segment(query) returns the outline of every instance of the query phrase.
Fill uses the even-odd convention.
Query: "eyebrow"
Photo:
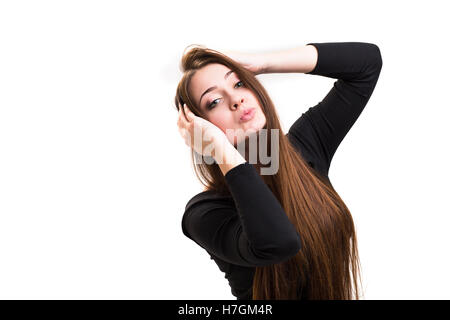
[[[214,87],[211,87],[206,90],[205,91],[201,96],[199,102],[199,107],[201,102],[201,101],[204,95],[213,90],[217,89],[217,86],[212,86]],[[228,79],[227,78],[231,73],[233,73],[233,70],[228,71],[226,74],[225,73],[224,79]]]

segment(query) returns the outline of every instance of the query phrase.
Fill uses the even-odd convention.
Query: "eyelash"
[[[210,110],[214,108],[214,106],[212,106],[215,101],[221,99],[219,98],[214,100],[208,105],[208,110]],[[238,81],[235,85],[239,84],[237,83],[242,83],[242,85],[240,87],[244,86],[243,85],[243,82],[242,81]]]

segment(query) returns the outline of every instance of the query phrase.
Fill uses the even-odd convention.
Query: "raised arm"
[[[260,54],[261,57],[259,59],[263,65],[261,73],[307,73],[313,70],[317,64],[318,54],[316,48],[312,45],[309,44],[293,48],[265,53]]]
[[[315,153],[318,158],[322,160],[320,164],[322,171],[327,173],[333,156],[339,145],[353,125],[366,105],[376,85],[382,66],[382,59],[378,46],[372,43],[356,42],[327,42],[323,43],[311,43],[293,48],[263,53],[245,54],[233,52],[230,56],[244,66],[249,66],[251,70],[257,70],[256,74],[269,73],[304,73],[338,79],[323,100],[303,114],[291,127],[288,135],[294,142],[302,145],[303,149]]]
[[[313,46],[317,49],[318,55],[317,62],[313,70],[306,73],[338,79],[323,100],[315,106],[308,109],[289,129],[289,135],[300,143],[315,147],[315,152],[323,161],[323,168],[327,173],[333,156],[339,145],[358,118],[370,98],[378,80],[382,65],[381,53],[377,45],[369,43],[357,42],[332,42],[328,43],[311,43],[306,46]]]

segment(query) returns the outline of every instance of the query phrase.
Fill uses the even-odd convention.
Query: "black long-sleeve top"
[[[196,195],[187,203],[181,224],[183,233],[207,251],[228,280],[232,293],[238,300],[251,299],[253,278],[256,266],[265,266],[282,262],[295,255],[302,248],[301,236],[289,220],[280,203],[262,179],[252,164],[246,162],[233,168],[226,173],[225,177],[231,196],[223,196],[210,191],[205,191]],[[375,44],[358,42],[329,42],[325,43],[308,43],[318,50],[318,59],[315,68],[306,74],[318,75],[338,79],[323,100],[303,113],[293,124],[286,135],[294,147],[308,163],[312,167],[327,179],[330,163],[336,150],[365,107],[376,85],[382,66],[382,60],[379,48]]]

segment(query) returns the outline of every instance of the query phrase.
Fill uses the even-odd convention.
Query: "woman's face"
[[[254,94],[249,88],[245,87],[236,74],[227,67],[221,64],[213,63],[205,66],[197,71],[192,78],[190,85],[191,96],[200,108],[206,114],[206,119],[226,133],[229,141],[235,145],[250,134],[258,131],[266,125],[266,119],[258,100]],[[240,129],[244,131],[244,136],[234,134]],[[232,130],[227,133],[227,129],[234,129]]]

